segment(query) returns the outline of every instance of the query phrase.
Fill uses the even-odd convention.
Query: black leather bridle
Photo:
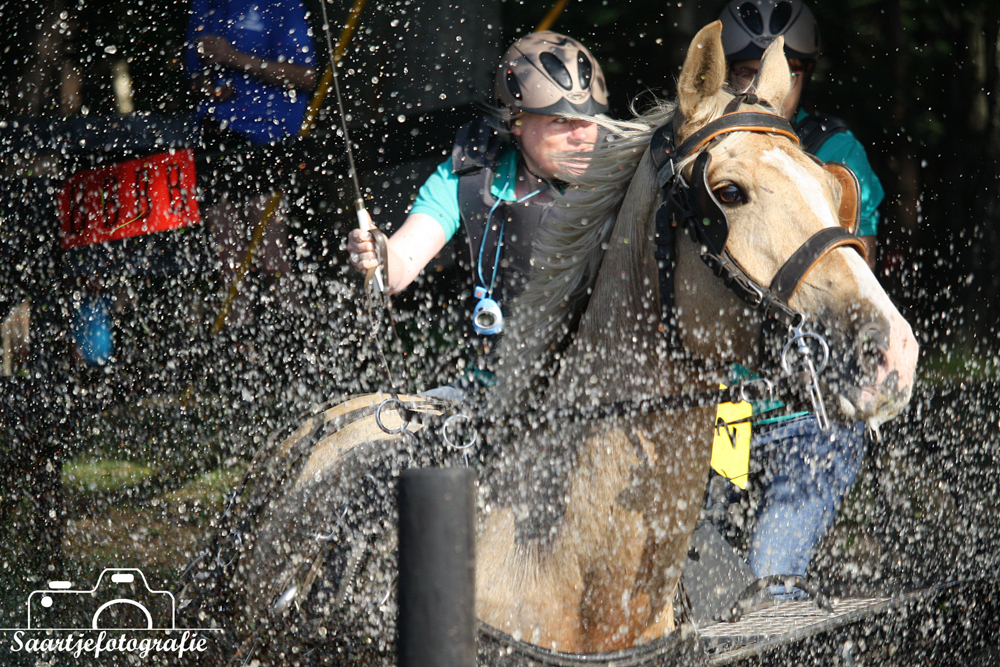
[[[769,105],[752,94],[740,94],[728,105],[725,113],[698,130],[679,145],[675,147],[675,129],[680,123],[670,122],[657,129],[651,138],[650,151],[662,193],[661,204],[656,217],[656,259],[658,264],[661,316],[673,348],[682,348],[674,316],[674,308],[675,228],[683,228],[700,247],[700,258],[738,297],[768,319],[793,329],[800,327],[805,316],[789,306],[788,302],[807,273],[825,254],[840,246],[850,245],[866,256],[865,246],[855,234],[859,217],[859,191],[857,179],[849,168],[838,163],[818,163],[837,177],[844,189],[838,227],[824,228],[811,237],[787,259],[767,288],[757,282],[739,265],[726,248],[730,227],[728,216],[706,180],[712,157],[706,149],[713,141],[729,133],[744,131],[784,136],[798,145],[799,139],[790,123],[777,113],[738,110],[741,103]],[[677,169],[680,161],[696,154],[689,183]]]

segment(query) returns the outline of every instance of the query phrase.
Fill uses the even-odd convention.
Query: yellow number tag
[[[712,468],[740,488],[745,490],[749,469],[751,426],[749,419],[752,414],[752,406],[747,401],[737,403],[722,403],[718,405],[715,423],[711,463]],[[724,389],[726,385],[720,385],[720,389]]]

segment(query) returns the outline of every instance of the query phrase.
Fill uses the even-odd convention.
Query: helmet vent
[[[592,76],[592,65],[589,59],[582,51],[579,51],[577,57],[577,65],[579,82],[581,89],[586,90],[589,88]]]
[[[784,33],[792,14],[792,5],[788,2],[779,2],[774,8],[770,17],[770,31],[772,34],[779,35]]]
[[[506,76],[506,80],[507,88],[515,100],[522,100],[522,95],[519,83],[512,69],[507,69]]]
[[[739,6],[739,13],[746,28],[756,35],[763,35],[764,29],[763,18],[757,6],[749,1]]]
[[[562,61],[556,56],[550,52],[546,51],[539,54],[539,60],[546,71],[556,83],[566,90],[572,90],[573,86],[572,78],[568,70]]]

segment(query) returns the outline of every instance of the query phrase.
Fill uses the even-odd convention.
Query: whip
[[[353,185],[355,197],[354,202],[359,228],[373,234],[376,238],[376,243],[380,251],[385,241],[378,238],[381,234],[371,226],[365,213],[365,206],[355,165],[352,146],[349,135],[337,71],[337,55],[333,48],[330,28],[326,6],[327,0],[322,0],[321,5],[323,20],[323,26],[329,55],[334,93],[340,118],[348,162],[348,166]],[[366,279],[366,283],[374,288],[376,292],[384,293],[386,289],[381,272],[378,267],[370,271]],[[357,11],[352,10],[351,20],[355,18],[365,0],[357,0],[355,6]],[[384,260],[384,252],[380,252],[380,260]]]

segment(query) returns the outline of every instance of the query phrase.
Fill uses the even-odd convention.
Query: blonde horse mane
[[[571,177],[573,187],[556,199],[556,213],[538,233],[532,254],[533,274],[525,290],[512,304],[512,323],[502,344],[498,392],[499,401],[519,400],[537,379],[555,370],[560,352],[573,332],[596,279],[617,217],[633,178],[655,129],[671,119],[675,110],[675,103],[659,101],[647,112],[627,121],[617,121],[604,117],[580,117],[600,125],[606,135],[587,156],[586,171]]]

